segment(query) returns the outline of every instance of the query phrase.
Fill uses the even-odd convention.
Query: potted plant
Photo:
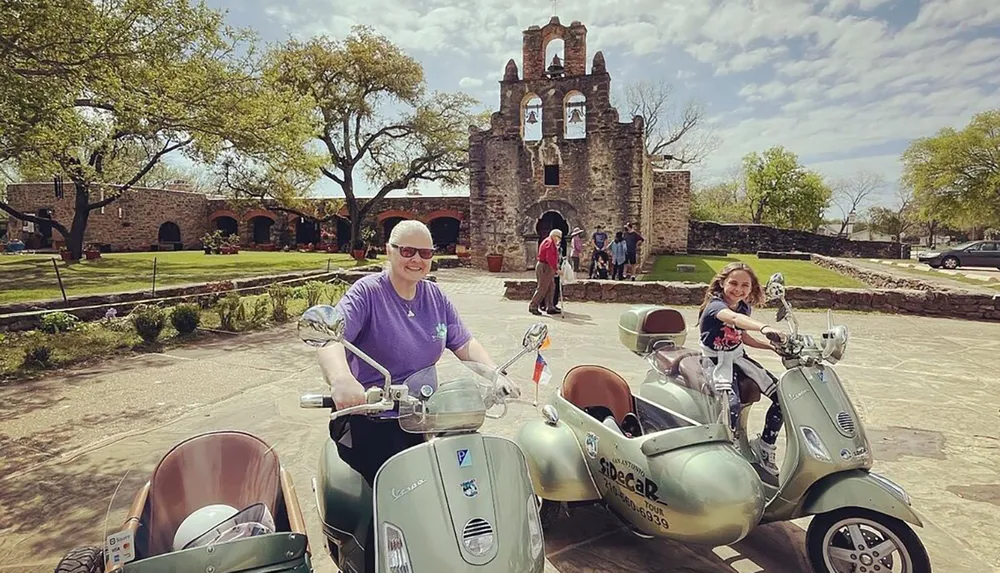
[[[66,247],[61,247],[59,252],[61,259],[65,262],[71,262],[71,253]]]
[[[364,241],[358,239],[353,242],[352,247],[351,253],[353,258],[357,261],[364,261],[366,252]]]
[[[217,230],[210,233],[206,233],[202,238],[203,248],[206,255],[214,253],[218,254],[224,239],[223,239],[221,230]]]
[[[84,253],[87,260],[94,260],[100,258],[101,254],[99,247],[95,244],[88,244],[85,248]]]
[[[488,268],[489,272],[497,273],[502,272],[504,256],[500,251],[497,245],[493,245],[486,256]]]

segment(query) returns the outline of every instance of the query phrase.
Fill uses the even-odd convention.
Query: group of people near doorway
[[[613,240],[601,225],[597,225],[589,245],[591,255],[588,272],[588,277],[592,279],[635,280],[635,272],[638,266],[638,245],[645,240],[631,223],[626,223],[622,229],[615,232]],[[577,226],[570,234],[571,239],[569,259],[575,272],[579,272],[581,255],[584,251],[583,231]]]
[[[635,273],[638,267],[638,245],[645,240],[631,223],[626,223],[622,230],[616,231],[613,240],[599,223],[591,237],[590,244],[585,246],[582,229],[576,226],[569,235],[569,257],[565,256],[562,246],[562,231],[554,228],[539,245],[535,268],[537,281],[536,290],[529,305],[529,312],[538,315],[542,313],[557,314],[563,312],[558,307],[560,288],[559,281],[563,262],[568,260],[575,274],[580,272],[581,257],[587,246],[591,252],[587,278],[603,280],[635,280]]]

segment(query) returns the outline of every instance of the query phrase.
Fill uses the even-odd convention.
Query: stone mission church
[[[620,123],[618,111],[610,103],[610,78],[602,52],[597,51],[587,72],[586,26],[576,20],[567,28],[554,16],[545,27],[532,26],[523,32],[521,76],[515,60],[508,61],[500,87],[500,110],[492,115],[489,130],[470,129],[470,195],[469,232],[475,266],[485,268],[487,254],[503,254],[503,271],[516,271],[534,267],[538,243],[553,228],[563,229],[565,248],[568,231],[577,226],[584,230],[585,246],[598,224],[611,234],[631,221],[645,238],[640,253],[644,261],[649,255],[686,251],[690,194],[690,171],[654,170],[644,150],[644,118],[636,116],[628,123]],[[564,62],[556,55],[546,67],[546,47],[555,39],[563,40]]]

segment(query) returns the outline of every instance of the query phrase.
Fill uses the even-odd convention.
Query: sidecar
[[[291,478],[270,446],[251,434],[235,431],[216,431],[195,436],[176,445],[159,462],[148,481],[135,496],[122,526],[109,526],[104,547],[78,547],[69,552],[56,568],[56,573],[122,572],[163,573],[180,571],[241,572],[312,572],[311,557],[304,520]],[[259,509],[267,526],[238,520],[238,516],[210,526],[181,550],[175,550],[175,535],[189,516],[200,509],[221,504],[238,510]],[[233,539],[219,541],[224,532]],[[240,536],[231,533],[242,528]]]
[[[702,393],[678,392],[709,417],[706,424],[634,394],[626,381],[610,369],[596,365],[580,365],[569,369],[553,402],[543,408],[543,419],[528,421],[514,438],[526,454],[535,492],[545,505],[579,502],[601,502],[637,534],[700,544],[723,545],[740,541],[758,524],[764,510],[765,495],[756,471],[734,448],[717,399]],[[669,329],[681,315],[670,308],[658,335],[634,338],[636,351],[659,344],[670,348],[684,339],[684,330]],[[706,383],[702,369],[692,369],[693,383]]]

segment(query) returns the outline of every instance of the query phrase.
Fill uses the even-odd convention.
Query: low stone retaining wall
[[[912,315],[1000,322],[1000,295],[981,294],[969,291],[940,290],[934,291],[907,289],[859,289],[788,286],[786,299],[796,308],[812,308],[908,314]],[[571,302],[602,302],[688,306],[700,306],[707,284],[686,282],[647,282],[582,280],[563,287],[563,296]],[[535,288],[535,281],[528,279],[505,280],[505,297],[512,300],[530,300]]]
[[[158,289],[155,297],[148,291],[134,291],[101,295],[70,297],[67,304],[60,300],[41,303],[17,303],[0,307],[0,332],[30,330],[38,327],[41,317],[49,313],[59,311],[71,314],[84,321],[103,318],[109,308],[115,308],[121,316],[140,304],[164,304],[169,305],[197,301],[200,297],[221,292],[236,292],[242,295],[260,294],[275,284],[295,287],[310,281],[320,281],[331,282],[338,279],[353,284],[356,280],[382,269],[381,265],[373,265],[349,270],[300,272],[276,275],[193,284]],[[228,281],[234,287],[223,291],[214,291],[211,285]],[[427,280],[436,282],[435,275],[428,275]]]
[[[854,241],[844,238],[821,235],[804,231],[782,229],[756,224],[728,224],[705,221],[689,220],[688,249],[710,250],[725,250],[732,253],[754,253],[761,250],[815,252],[830,256],[891,258],[892,259],[905,259],[910,257],[910,246],[894,242],[866,241]]]
[[[937,292],[944,290],[960,290],[958,289],[949,289],[938,284],[916,278],[902,277],[889,273],[862,268],[845,261],[820,255],[813,254],[811,260],[815,264],[861,281],[874,288],[887,288],[919,290]],[[974,292],[961,290],[958,292]]]

